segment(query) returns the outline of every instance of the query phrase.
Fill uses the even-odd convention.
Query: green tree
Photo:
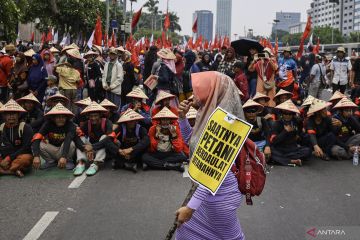
[[[283,38],[285,35],[289,35],[289,32],[288,32],[280,29],[276,31],[272,31],[271,36],[271,40],[274,41],[275,41],[276,37],[277,36],[279,40]]]
[[[8,42],[12,42],[16,39],[17,29],[18,23],[21,18],[23,14],[24,9],[27,5],[27,0],[20,0],[16,1],[12,0],[3,0],[1,1],[0,12],[0,32],[2,31],[2,34],[0,33],[0,39],[4,40]]]
[[[158,6],[157,5],[159,4],[159,0],[148,0],[144,5],[148,10],[152,17],[151,20],[151,30],[157,29],[156,28],[156,17],[158,16],[159,10]]]
[[[318,37],[320,38],[320,43],[323,44],[332,44],[332,28],[328,26],[326,27],[315,27],[313,30],[313,39],[315,45]],[[340,29],[334,29],[333,32],[334,40],[334,44],[339,43],[344,43],[345,41],[345,40],[340,31],[338,30]]]
[[[150,40],[150,38],[153,33],[154,37],[154,41],[158,40],[157,39],[162,37],[162,31],[153,31],[150,29],[145,29],[141,28],[137,30],[138,31],[134,34],[134,38],[137,39],[139,39],[143,37],[148,37]],[[180,44],[182,40],[182,36],[175,32],[170,32],[169,30],[168,35],[174,45]]]

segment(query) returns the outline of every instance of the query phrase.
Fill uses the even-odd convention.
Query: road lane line
[[[24,240],[37,240],[45,230],[55,218],[59,212],[57,211],[48,211],[50,212],[46,212],[41,218],[30,231],[23,239]]]
[[[189,178],[188,169],[189,167],[187,163],[186,165],[184,165],[183,179],[184,178]]]
[[[70,189],[79,188],[82,183],[86,178],[86,176],[85,172],[80,176],[75,178],[68,187]]]

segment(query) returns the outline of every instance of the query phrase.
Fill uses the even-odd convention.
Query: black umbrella
[[[251,49],[255,49],[259,52],[262,52],[264,48],[257,40],[255,40],[247,38],[241,38],[241,39],[231,42],[231,46],[235,49],[235,51],[238,55],[245,56],[249,56],[250,54],[249,50]]]

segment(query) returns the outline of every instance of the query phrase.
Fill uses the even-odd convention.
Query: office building
[[[213,38],[213,14],[211,11],[205,10],[198,10],[200,11],[195,11],[195,13],[193,15],[193,23],[197,19],[198,34],[203,36],[205,40],[211,41]]]
[[[217,4],[216,21],[216,35],[221,36],[226,36],[231,37],[231,26],[232,6],[232,0],[217,0]]]
[[[301,13],[291,12],[284,12],[280,11],[282,12],[276,12],[276,17],[277,23],[274,23],[273,26],[273,32],[277,30],[281,30],[289,32],[289,27],[292,26],[296,25],[301,23]]]

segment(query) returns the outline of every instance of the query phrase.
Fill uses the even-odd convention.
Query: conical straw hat
[[[143,120],[144,118],[143,116],[136,112],[131,109],[129,109],[123,113],[117,122],[118,123],[123,123],[131,121],[136,121]]]
[[[31,93],[17,100],[17,102],[28,101],[32,101],[36,103],[41,105],[41,104],[35,96]]]
[[[187,119],[193,119],[197,117],[197,110],[195,108],[191,107],[190,108],[187,114],[186,115]]]
[[[160,119],[164,118],[177,119],[178,117],[166,107],[165,107],[152,118],[154,119]]]
[[[240,89],[238,89],[238,92],[240,96],[244,97],[244,95]]]
[[[267,102],[268,101],[270,100],[270,97],[266,95],[259,92],[257,92],[253,98],[251,99],[255,101],[260,99],[265,98]]]
[[[50,50],[51,53],[59,53],[60,52],[57,48],[53,47],[51,47]]]
[[[88,98],[80,100],[74,103],[81,106],[88,106],[90,105],[92,101],[90,97],[88,97]]]
[[[315,98],[316,97],[314,97],[311,95],[309,95],[305,100],[301,106],[303,106],[303,107],[311,105],[311,104]]]
[[[251,99],[247,100],[247,102],[243,105],[243,109],[248,108],[255,107],[262,108],[264,107],[260,104]]]
[[[107,99],[104,99],[100,104],[102,107],[107,108],[107,107],[110,108],[117,108],[119,107]]]
[[[25,50],[24,55],[27,57],[31,57],[37,53],[32,49],[30,49],[26,51]]]
[[[105,112],[103,113],[107,112],[107,109],[106,109],[99,104],[94,101],[84,109],[81,113],[81,114],[85,114],[95,112]]]
[[[333,109],[348,108],[358,108],[358,106],[356,104],[346,97],[342,98],[333,108]]]
[[[81,55],[78,49],[74,48],[72,49],[70,49],[65,52],[72,57],[79,59],[83,59],[81,56]]]
[[[293,96],[293,94],[292,93],[282,89],[280,89],[280,90],[274,97],[275,100],[276,98],[281,96],[282,95],[286,95]]]
[[[161,58],[169,60],[175,60],[176,58],[175,54],[169,49],[166,49],[164,48],[160,50],[157,53],[157,55]]]
[[[288,100],[276,106],[275,109],[283,110],[296,113],[299,114],[300,114],[300,112],[296,106],[292,101],[291,99]]]
[[[124,52],[126,50],[121,46],[120,46],[117,48],[115,49],[120,52]]]
[[[318,99],[314,99],[314,100],[310,106],[309,111],[308,110],[307,116],[309,116],[316,112],[320,111],[331,105],[331,103]]]
[[[12,99],[9,100],[9,101],[0,108],[0,112],[26,112],[26,110],[21,107],[17,102]]]
[[[65,101],[67,104],[70,100],[68,98],[58,92],[54,95],[50,96],[47,100],[48,101],[46,102],[55,100],[57,99],[61,99]]]
[[[59,103],[53,107],[49,112],[44,115],[45,116],[61,115],[74,116],[74,114],[60,103]]]
[[[144,99],[148,99],[148,98],[145,93],[144,93],[140,87],[138,87],[136,88],[126,95],[128,97],[137,98]]]
[[[336,91],[329,100],[330,101],[338,100],[343,98],[346,97],[346,96],[339,91]]]
[[[3,106],[3,105],[0,101],[0,110]]]
[[[69,45],[64,47],[62,50],[62,51],[66,51],[72,49],[79,49],[79,47],[74,43],[73,43]]]
[[[155,104],[157,104],[161,101],[168,98],[172,98],[176,97],[172,94],[160,90],[158,93],[157,98],[156,96]]]
[[[84,54],[84,58],[86,58],[88,56],[93,55],[98,56],[99,54],[97,52],[90,50]]]
[[[94,45],[93,43],[92,48],[97,50],[101,53],[99,54],[102,54],[102,47],[98,45]]]

